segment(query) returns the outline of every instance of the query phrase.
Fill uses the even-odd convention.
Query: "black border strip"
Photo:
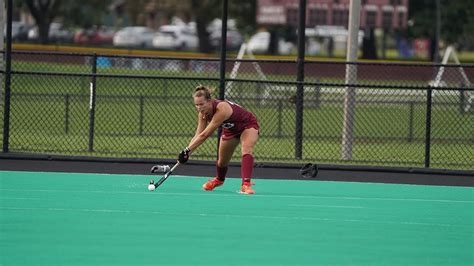
[[[367,165],[347,165],[325,164],[317,164],[319,169],[323,170],[340,171],[371,172],[403,173],[418,174],[427,174],[453,176],[465,176],[474,178],[474,170],[441,169],[437,168],[400,167],[371,166]],[[132,158],[121,158],[99,157],[77,156],[48,155],[46,154],[38,154],[16,153],[11,152],[7,153],[0,153],[0,159],[33,160],[65,161],[88,162],[128,163],[172,164],[176,161],[172,159]],[[280,163],[267,163],[269,162],[256,163],[254,167],[257,168],[290,169],[295,169],[299,170],[303,164],[307,163],[307,161],[303,160],[300,164]],[[201,166],[215,166],[215,161],[201,161],[191,160],[186,164],[190,165]],[[240,163],[232,162],[228,165],[232,167],[240,166]]]

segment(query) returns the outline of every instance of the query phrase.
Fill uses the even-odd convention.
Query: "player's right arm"
[[[198,111],[198,122],[195,134],[191,140],[188,146],[179,154],[178,159],[179,162],[184,163],[188,160],[190,153],[191,155],[191,150],[188,148],[201,134],[206,128],[208,123],[204,116],[200,113]]]

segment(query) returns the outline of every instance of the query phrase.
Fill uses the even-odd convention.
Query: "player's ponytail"
[[[209,100],[212,98],[212,94],[214,91],[214,89],[212,88],[207,87],[202,85],[198,85],[200,86],[197,86],[194,92],[194,97],[203,97],[208,100]]]

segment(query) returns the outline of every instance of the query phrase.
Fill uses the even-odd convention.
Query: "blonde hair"
[[[214,88],[208,87],[201,85],[200,85],[196,87],[193,96],[196,97],[203,97],[208,100],[210,100],[212,97],[212,93],[214,92]]]

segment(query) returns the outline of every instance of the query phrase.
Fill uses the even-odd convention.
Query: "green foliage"
[[[239,1],[229,1],[229,17],[236,19],[237,23],[237,27],[244,36],[249,36],[255,32],[257,28],[256,19],[256,2],[258,1],[252,0],[243,0]]]
[[[62,3],[61,9],[59,14],[63,19],[65,25],[75,26],[79,26],[83,28],[88,28],[94,25],[102,25],[104,17],[107,12],[107,7],[111,4],[112,0],[85,0],[79,1],[69,0],[67,1],[61,1]]]
[[[454,1],[444,0],[440,0],[441,24],[441,39],[446,41],[449,44],[457,44],[461,47],[466,47],[474,48],[473,35],[474,37],[474,1],[468,0],[458,0]],[[409,17],[414,23],[410,30],[413,37],[434,37],[436,21],[436,1],[432,0],[414,0],[409,2]]]

